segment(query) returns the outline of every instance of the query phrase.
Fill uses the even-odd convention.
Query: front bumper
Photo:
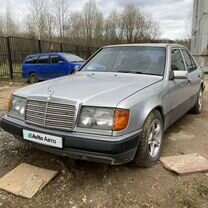
[[[79,159],[112,164],[123,164],[132,161],[136,153],[139,142],[141,130],[136,131],[123,136],[117,137],[104,136],[100,135],[87,134],[75,132],[68,132],[48,129],[27,124],[22,121],[12,118],[6,116],[2,118],[2,119],[0,124],[1,128],[10,133],[14,135],[22,141],[27,142],[29,141],[23,140],[23,129],[52,135],[56,136],[63,137],[63,149],[60,149],[38,144],[33,142],[29,142],[35,148],[48,152],[55,154],[64,156],[68,156],[75,159]]]

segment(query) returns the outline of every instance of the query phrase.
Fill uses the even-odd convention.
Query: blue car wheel
[[[28,79],[29,83],[33,84],[38,82],[39,80],[38,75],[36,73],[32,73],[30,74]]]

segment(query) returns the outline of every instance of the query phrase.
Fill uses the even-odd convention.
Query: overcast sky
[[[160,22],[161,32],[162,32],[161,37],[164,38],[175,39],[182,38],[186,38],[187,34],[187,28],[191,23],[191,18],[193,6],[193,0],[95,0],[98,6],[105,15],[106,15],[115,8],[118,12],[122,10],[127,4],[131,3],[137,6],[144,12],[153,16],[153,18]],[[14,16],[20,19],[24,14],[27,10],[28,0],[10,0],[10,4],[11,4],[13,8]],[[70,10],[81,10],[84,4],[88,0],[71,0]],[[0,0],[0,13],[5,11],[6,6],[7,2],[6,0]]]

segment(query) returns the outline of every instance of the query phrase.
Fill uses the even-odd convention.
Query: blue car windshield
[[[82,71],[113,72],[129,73],[144,74],[150,74],[155,75],[162,76],[164,72],[166,60],[166,48],[164,47],[137,46],[120,46],[118,47],[110,47],[104,48],[96,55],[81,69]]]
[[[69,62],[82,62],[85,61],[81,58],[77,56],[72,54],[65,53],[61,55]]]

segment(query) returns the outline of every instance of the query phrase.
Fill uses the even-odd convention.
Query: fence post
[[[91,51],[90,47],[86,47],[88,48],[88,59],[91,55]]]
[[[41,40],[38,40],[38,43],[39,53],[43,52],[42,51],[41,44]]]
[[[62,53],[63,51],[63,43],[60,43],[60,49]]]
[[[11,48],[10,41],[10,37],[8,36],[7,38],[6,36],[7,42],[8,56],[8,60],[10,72],[10,78],[13,79],[13,67],[12,63]]]
[[[79,47],[80,46],[76,45],[76,55],[79,56]]]

